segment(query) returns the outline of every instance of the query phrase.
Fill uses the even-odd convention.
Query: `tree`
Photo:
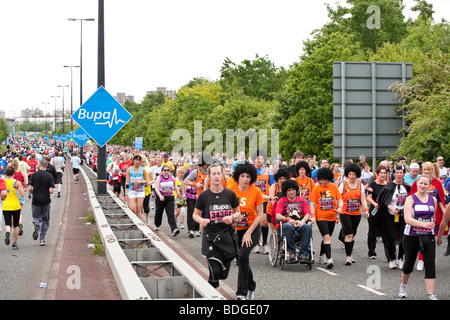
[[[280,105],[277,111],[278,115],[275,117],[277,125],[280,129],[280,147],[282,154],[291,154],[296,150],[300,149],[306,154],[316,154],[320,157],[332,158],[333,150],[333,61],[364,61],[366,58],[354,36],[339,32],[329,34],[319,31],[314,34],[313,39],[307,41],[307,45],[315,50],[307,51],[289,73],[287,88],[285,93],[278,95]]]
[[[402,132],[406,135],[401,141],[399,147],[393,156],[400,155],[406,155],[411,158],[419,160],[428,160],[436,158],[439,155],[446,157],[450,156],[450,130],[450,58],[450,54],[435,50],[429,57],[421,67],[410,86],[397,83],[393,85],[393,89],[398,97],[406,102],[403,108],[406,125]]]
[[[286,80],[286,72],[284,68],[278,68],[269,60],[267,56],[260,57],[257,54],[255,59],[251,61],[246,59],[242,61],[239,65],[226,58],[221,69],[220,83],[225,92],[230,92],[238,88],[242,89],[245,95],[270,101],[274,99],[274,94],[283,88]]]
[[[376,1],[370,0],[346,0],[350,7],[342,7],[339,3],[335,9],[328,5],[327,8],[333,24],[337,26],[331,29],[342,31],[349,34],[353,34],[356,40],[361,44],[361,48],[375,52],[384,42],[398,43],[404,38],[407,33],[406,27],[407,25],[403,12],[404,6],[402,0],[380,0]],[[324,29],[330,29],[329,25]]]

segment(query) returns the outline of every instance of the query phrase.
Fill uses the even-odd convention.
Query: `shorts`
[[[145,198],[145,191],[139,191],[129,190],[127,194],[129,199],[132,198]]]
[[[79,173],[79,168],[72,168],[73,173],[74,175]]]
[[[57,172],[56,175],[57,173],[56,178],[56,184],[62,184],[62,180],[63,174],[62,172]]]
[[[186,206],[186,200],[183,198],[177,198],[176,200],[176,204],[178,208],[180,208]]]

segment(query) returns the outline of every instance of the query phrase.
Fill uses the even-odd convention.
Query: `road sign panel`
[[[53,138],[54,140],[58,140],[59,138],[58,134],[55,133],[53,136]]]
[[[89,135],[80,127],[73,133],[72,137],[73,141],[74,141],[81,147],[90,139]]]
[[[64,143],[66,140],[67,142],[67,136],[64,134],[63,133],[60,137],[60,140]]]
[[[128,122],[133,116],[115,100],[114,97],[109,94],[103,86],[102,86],[72,115],[72,119],[77,122],[90,137],[101,147],[102,147]]]

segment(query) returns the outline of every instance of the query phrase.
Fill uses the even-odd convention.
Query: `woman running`
[[[174,212],[175,207],[174,198],[175,190],[178,194],[180,192],[174,178],[170,173],[170,168],[167,164],[162,166],[161,174],[156,178],[155,187],[155,191],[156,195],[155,200],[156,207],[154,220],[155,224],[155,230],[158,230],[162,222],[162,217],[164,210],[165,210],[170,228],[171,228],[172,234],[174,236],[178,235],[180,231],[177,227]]]
[[[21,197],[25,196],[22,183],[14,179],[15,170],[13,166],[8,166],[5,171],[5,180],[6,186],[8,193],[2,204],[3,215],[5,222],[5,244],[8,245],[10,244],[10,237],[11,227],[15,228],[14,229],[13,234],[13,240],[12,249],[18,249],[17,241],[19,234],[19,224],[20,218],[21,206],[16,190],[18,190]]]
[[[233,223],[237,230],[240,253],[238,261],[239,265],[238,278],[238,283],[236,295],[238,300],[252,300],[256,285],[249,262],[250,253],[255,245],[257,245],[260,237],[260,224],[262,220],[264,199],[261,190],[254,185],[257,178],[257,172],[255,167],[247,161],[237,165],[233,173],[233,178],[235,182],[229,187],[236,195],[239,200],[239,207],[242,217],[241,221]]]
[[[301,161],[296,164],[296,168],[298,175],[298,176],[295,180],[299,186],[299,190],[300,196],[306,200],[309,200],[309,196],[312,190],[315,186],[315,184],[314,180],[310,177],[311,175],[311,170],[309,166],[306,161]]]
[[[379,196],[377,216],[379,215],[382,231],[384,245],[390,269],[403,268],[403,258],[404,252],[402,242],[403,234],[405,225],[404,216],[404,207],[405,201],[410,191],[411,187],[403,182],[403,178],[405,174],[404,168],[401,166],[395,166],[393,173],[394,181],[389,182],[383,189]],[[396,253],[396,245],[399,245],[398,256]]]
[[[317,225],[323,238],[321,243],[320,256],[321,263],[327,264],[327,268],[331,269],[334,265],[331,255],[331,239],[337,220],[337,213],[341,214],[343,205],[340,192],[337,186],[331,182],[334,177],[333,172],[327,168],[320,168],[317,173],[317,178],[320,182],[312,191],[309,198],[310,202],[310,210],[313,224],[317,221]]]
[[[376,259],[376,254],[375,250],[377,241],[377,237],[381,236],[381,228],[377,213],[378,207],[378,201],[379,195],[387,183],[386,179],[387,175],[387,170],[383,165],[379,165],[376,170],[376,179],[372,182],[370,184],[367,189],[368,191],[367,200],[370,205],[369,208],[370,215],[368,219],[368,232],[367,237],[368,251],[368,255],[369,259]]]
[[[232,224],[233,220],[237,220],[241,217],[239,211],[239,201],[236,196],[236,194],[222,185],[222,166],[218,164],[212,164],[207,170],[211,183],[211,187],[200,194],[196,201],[193,216],[193,220],[203,227],[202,240],[202,255],[206,257],[209,269],[209,283],[215,288],[219,288],[219,281],[227,278],[230,269],[231,263],[238,254],[238,248],[236,230]],[[201,216],[203,211],[205,211],[204,217]],[[215,241],[219,237],[221,241]]]
[[[359,166],[352,163],[345,168],[344,174],[345,180],[339,185],[339,191],[342,196],[342,200],[344,204],[342,212],[340,216],[342,224],[342,229],[346,254],[346,260],[345,265],[350,265],[356,262],[352,256],[352,253],[354,245],[354,238],[357,232],[357,229],[361,220],[361,208],[364,212],[367,219],[369,216],[364,187],[362,183],[357,180],[361,177],[361,170]]]
[[[144,188],[148,181],[147,177],[147,173],[145,169],[141,166],[141,162],[142,158],[139,154],[133,157],[132,166],[127,169],[126,176],[126,184],[128,187],[125,191],[125,197],[128,202],[130,210],[133,211],[140,220],[143,221],[142,216],[142,210],[143,202],[145,197],[145,193]]]
[[[422,253],[425,267],[425,281],[428,300],[437,300],[434,292],[436,279],[436,269],[435,265],[436,249],[436,245],[434,236],[435,220],[435,214],[437,207],[437,201],[428,191],[431,184],[431,177],[422,174],[417,181],[417,191],[413,194],[407,197],[404,208],[404,217],[406,225],[404,232],[403,242],[403,246],[405,253],[405,260],[402,272],[402,282],[399,291],[399,297],[406,298],[407,294],[406,290],[409,278],[413,270],[417,255],[420,249]]]

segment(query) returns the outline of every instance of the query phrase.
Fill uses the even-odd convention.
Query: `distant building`
[[[117,94],[114,98],[120,103],[118,104],[124,105],[125,101],[127,100],[133,102],[134,102],[134,96],[128,95],[128,96],[124,93],[117,93]]]
[[[147,94],[158,94],[160,92],[167,96],[168,96],[173,99],[174,99],[177,92],[178,91],[172,90],[167,90],[167,88],[165,87],[157,87],[157,90],[155,91],[147,91]]]

